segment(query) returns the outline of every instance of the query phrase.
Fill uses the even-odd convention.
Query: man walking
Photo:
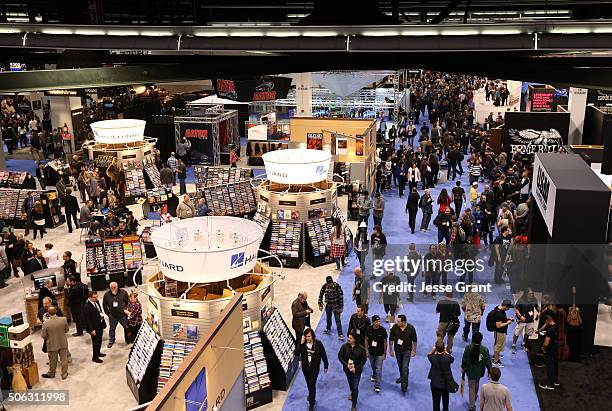
[[[111,348],[115,342],[115,333],[117,324],[121,324],[124,329],[124,335],[127,328],[127,316],[125,312],[129,303],[129,298],[128,293],[124,290],[119,288],[117,282],[111,282],[109,286],[110,290],[106,292],[103,298],[103,303],[104,311],[109,318],[110,327],[109,330],[109,340],[107,348]],[[127,337],[126,339],[126,345],[127,343]]]
[[[338,354],[338,358],[343,367],[348,383],[350,391],[350,394],[348,398],[352,403],[351,411],[356,411],[356,407],[358,399],[358,391],[361,374],[367,358],[364,348],[358,344],[356,335],[353,333],[348,335],[348,343],[343,344]]]
[[[368,224],[370,211],[372,207],[372,202],[369,195],[369,193],[366,189],[361,196],[358,201],[358,220],[357,224],[359,225],[362,221]]]
[[[513,322],[513,318],[508,318],[505,312],[514,306],[510,300],[506,299],[498,306],[493,309],[494,331],[494,352],[493,365],[499,368],[503,368],[504,366],[500,360],[500,354],[504,351],[505,347],[508,328],[508,325]]]
[[[56,308],[52,306],[48,308],[49,319],[43,322],[41,335],[46,344],[49,361],[49,371],[41,376],[45,378],[54,378],[57,366],[59,356],[61,367],[61,376],[62,380],[66,379],[68,375],[68,343],[66,335],[69,329],[66,317],[58,317]]]
[[[458,219],[459,218],[463,204],[467,202],[467,199],[465,191],[461,186],[461,182],[456,180],[456,186],[452,190],[453,199],[455,207],[455,213]]]
[[[489,373],[490,377],[490,382],[483,385],[480,394],[480,411],[512,411],[511,398],[510,392],[507,387],[500,383],[499,382],[501,375],[501,370],[498,368],[491,368]]]
[[[426,189],[423,196],[419,199],[419,207],[422,212],[422,221],[420,227],[421,231],[429,231],[429,225],[433,211],[433,198],[431,197],[430,190]]]
[[[376,393],[380,393],[381,389],[382,368],[383,362],[386,358],[387,346],[387,332],[385,328],[381,326],[380,317],[377,315],[372,316],[372,324],[367,328],[365,342],[365,346],[367,350],[366,355],[368,356],[372,371],[372,375],[370,381],[374,383],[374,389]]]
[[[417,214],[419,206],[420,197],[417,191],[416,187],[413,187],[408,197],[405,210],[409,216],[409,226],[413,235],[415,233],[416,219]]]
[[[343,310],[343,292],[341,287],[338,283],[334,282],[331,276],[326,276],[326,283],[321,288],[318,301],[318,305],[321,312],[325,307],[326,317],[326,327],[324,331],[325,334],[329,334],[332,323],[332,314],[335,320],[339,340],[344,340],[341,321],[341,314]]]
[[[365,312],[363,306],[358,306],[355,313],[351,315],[348,326],[347,335],[353,333],[357,336],[358,343],[365,347],[365,339],[367,330],[370,325],[370,321]]]
[[[374,226],[382,226],[382,221],[384,213],[385,203],[384,199],[383,198],[380,193],[376,193],[375,196],[374,204],[373,209],[373,216]]]
[[[465,348],[461,365],[462,373],[468,377],[469,405],[469,411],[476,411],[476,399],[478,395],[480,379],[484,376],[486,370],[490,371],[492,367],[491,359],[488,349],[482,345],[483,335],[477,331],[473,334],[472,343]]]
[[[66,280],[65,289],[65,295],[68,301],[68,305],[70,309],[72,319],[76,326],[76,333],[72,334],[74,336],[83,336],[83,323],[82,314],[83,304],[87,301],[88,295],[87,287],[73,276],[69,276]]]
[[[363,271],[360,267],[356,267],[354,271],[354,282],[352,294],[354,302],[358,306],[362,306],[365,314],[367,315],[370,296],[370,285],[368,279],[363,275]]]
[[[300,355],[300,349],[302,342],[302,336],[307,322],[310,327],[310,322],[309,315],[314,311],[307,305],[307,293],[303,291],[298,294],[298,297],[293,302],[291,307],[292,313],[292,328],[294,329],[296,336],[296,349],[295,351],[296,355]]]
[[[469,291],[465,293],[461,303],[461,308],[464,313],[463,341],[467,342],[471,326],[472,331],[472,335],[474,335],[479,331],[482,315],[486,307],[486,302],[483,296],[476,292]]]
[[[514,332],[511,350],[514,355],[516,352],[516,346],[519,336],[523,333],[523,339],[522,346],[526,349],[525,339],[530,337],[536,330],[535,322],[538,318],[538,304],[533,291],[531,288],[527,288],[517,302],[515,309],[517,324]]]
[[[98,296],[96,291],[90,291],[88,295],[88,299],[83,308],[83,318],[85,329],[90,335],[92,340],[92,362],[100,363],[104,362],[99,358],[107,355],[100,352],[101,348],[103,331],[106,326],[102,312],[102,308],[98,300]]]
[[[436,313],[439,313],[439,322],[437,332],[438,341],[444,342],[444,337],[447,336],[447,341],[446,350],[448,354],[452,354],[452,352],[454,337],[460,325],[459,319],[460,313],[460,306],[453,298],[453,293],[452,292],[446,292],[445,298],[439,301],[436,307]]]
[[[402,394],[406,394],[408,386],[410,358],[416,356],[417,342],[417,334],[415,329],[411,324],[407,323],[405,314],[398,315],[398,322],[390,330],[389,344],[391,357],[395,357],[399,368],[400,376],[395,383],[400,383]]]
[[[443,240],[448,245],[450,242],[450,228],[452,224],[452,220],[450,207],[446,207],[444,211],[438,214],[432,223],[438,228],[438,241],[439,245]]]
[[[69,233],[72,233],[72,222],[74,222],[75,228],[79,230],[79,226],[77,217],[77,213],[80,212],[77,199],[72,195],[72,191],[71,187],[66,189],[66,194],[61,201],[63,206],[64,206]]]
[[[542,347],[542,352],[544,355],[547,377],[547,383],[545,384],[540,383],[539,387],[545,390],[554,390],[555,387],[559,386],[558,373],[558,355],[557,357],[558,339],[559,331],[553,315],[550,312],[544,315],[545,325],[545,338]]]
[[[431,366],[428,376],[430,380],[430,387],[432,395],[433,409],[435,411],[440,411],[440,401],[442,401],[442,411],[449,411],[449,395],[448,384],[449,378],[452,378],[451,364],[454,362],[454,358],[444,349],[444,345],[442,341],[437,341],[433,349],[427,356]]]

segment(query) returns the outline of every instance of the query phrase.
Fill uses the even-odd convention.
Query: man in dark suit
[[[34,258],[30,259],[28,263],[30,272],[31,273],[48,268],[44,257],[42,251],[37,249],[36,251],[35,249],[35,254]]]
[[[104,362],[99,358],[107,355],[100,353],[103,331],[106,326],[106,324],[102,315],[102,308],[98,300],[97,292],[91,290],[88,295],[88,301],[84,304],[82,314],[83,323],[86,331],[90,334],[92,341],[93,354],[92,355],[92,362],[100,363]]]
[[[82,283],[77,281],[76,277],[70,276],[66,279],[65,290],[65,295],[68,301],[68,305],[70,309],[72,319],[76,326],[77,332],[71,335],[76,336],[83,336],[83,320],[82,318],[83,304],[87,302],[88,296],[88,291],[87,286]]]
[[[72,191],[71,187],[66,189],[66,194],[61,201],[63,206],[64,206],[69,233],[72,233],[72,220],[74,223],[77,230],[79,227],[77,216],[77,214],[80,210],[79,209],[77,198],[72,195]]]
[[[43,287],[40,288],[39,292],[39,296],[38,309],[40,310],[43,306],[43,300],[47,297],[48,297],[57,304],[56,297],[52,291],[51,290],[53,286],[53,282],[51,279],[47,279],[44,283]]]

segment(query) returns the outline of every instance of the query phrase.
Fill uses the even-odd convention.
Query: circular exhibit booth
[[[244,294],[243,308],[245,330],[260,330],[262,325],[261,316],[272,305],[274,281],[279,277],[260,263],[257,258],[263,231],[257,223],[241,218],[221,216],[210,216],[182,220],[163,225],[151,234],[151,240],[156,250],[159,270],[147,279],[145,285],[148,298],[148,311],[153,328],[164,338],[178,338],[197,339],[197,335],[209,329],[236,291]],[[187,329],[191,335],[185,336],[179,333]]]
[[[145,158],[154,157],[154,150],[156,139],[144,136],[144,132],[146,124],[145,120],[129,119],[117,119],[115,120],[107,120],[95,122],[91,124],[92,131],[95,139],[93,142],[87,142],[82,147],[88,151],[89,160],[95,162],[96,166],[105,168],[109,166],[115,157],[120,165],[137,161],[142,163]]]
[[[278,257],[283,266],[298,269],[304,260],[313,266],[331,263],[329,234],[332,228],[332,219],[337,207],[337,183],[328,180],[332,154],[326,151],[310,149],[289,149],[270,152],[262,155],[266,171],[265,178],[258,187],[258,213],[271,220],[270,229],[264,240],[264,244],[270,244],[270,252]],[[270,260],[269,265],[275,266],[277,260]]]

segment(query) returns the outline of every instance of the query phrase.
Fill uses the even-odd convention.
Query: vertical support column
[[[296,101],[297,111],[296,115],[302,117],[312,117],[312,78],[311,73],[300,73],[295,77],[296,83]]]
[[[74,128],[72,122],[72,115],[71,110],[82,107],[80,97],[54,96],[49,97],[50,105],[50,110],[51,124],[52,128],[56,128],[61,130],[65,124],[72,135],[70,142],[71,151],[75,152],[75,143]]]
[[[568,110],[570,113],[570,121],[568,139],[568,144],[581,144],[582,142],[584,124],[588,89],[570,87],[569,91],[568,106]]]

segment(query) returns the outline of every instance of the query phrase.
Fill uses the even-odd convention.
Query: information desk
[[[42,326],[42,324],[38,318],[38,304],[39,298],[37,294],[35,295],[31,294],[31,295],[25,297],[25,304],[27,321],[32,328]],[[64,295],[64,291],[58,291],[56,294],[56,298],[60,309],[65,317],[69,320],[71,320],[70,310],[68,304],[68,302]]]

